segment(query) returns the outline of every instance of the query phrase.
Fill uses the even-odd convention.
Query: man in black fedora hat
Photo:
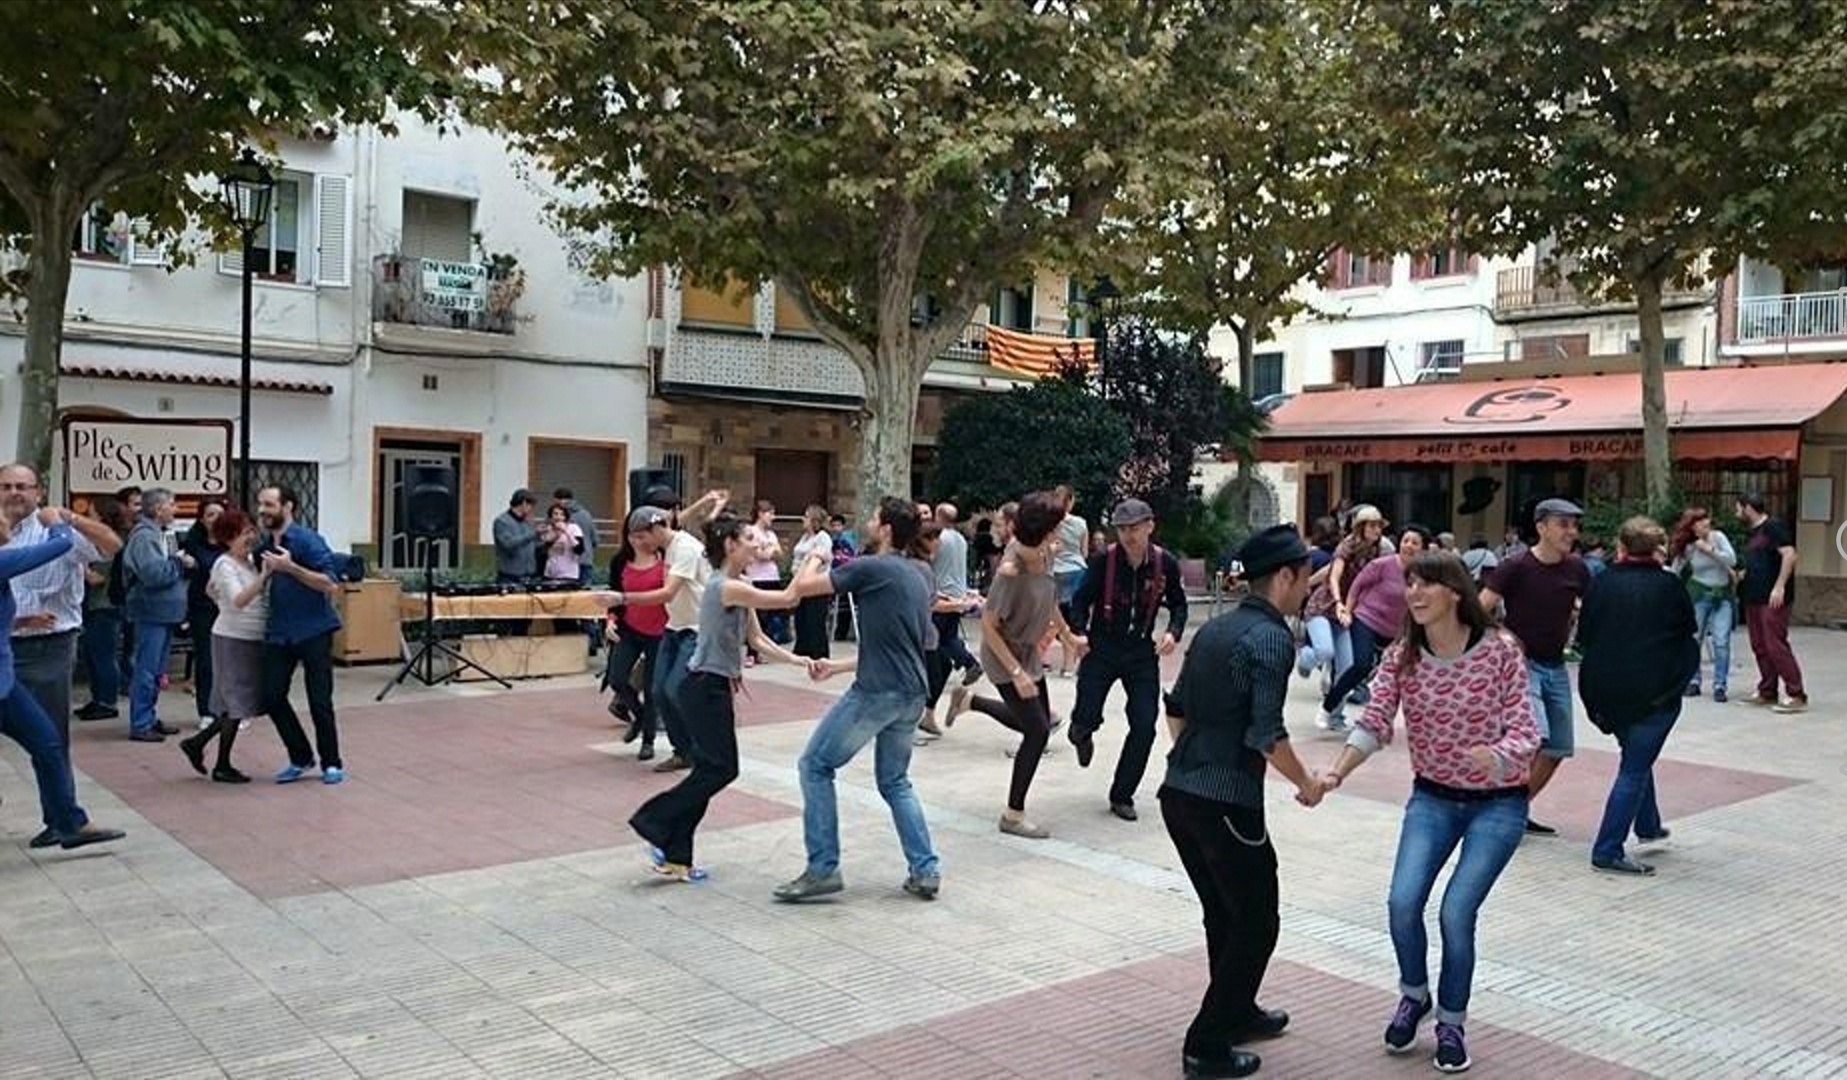
[[[1080,662],[1069,736],[1081,767],[1088,767],[1094,754],[1094,733],[1103,725],[1103,706],[1111,687],[1119,681],[1124,686],[1129,734],[1123,745],[1109,794],[1110,812],[1127,822],[1138,819],[1133,797],[1142,781],[1155,738],[1159,706],[1160,658],[1174,652],[1184,631],[1188,607],[1177,559],[1151,540],[1155,525],[1153,510],[1142,500],[1129,498],[1115,507],[1109,522],[1116,531],[1116,542],[1091,554],[1085,575],[1072,601],[1072,632],[1087,636],[1092,646]],[[1168,615],[1158,637],[1156,621],[1163,608]]]
[[[1282,612],[1299,610],[1307,596],[1310,574],[1309,549],[1293,525],[1278,525],[1256,534],[1236,552],[1250,593],[1238,607],[1209,621],[1194,638],[1166,707],[1175,741],[1159,796],[1164,822],[1203,907],[1211,981],[1183,1044],[1183,1064],[1188,1077],[1242,1077],[1257,1071],[1261,1058],[1237,1047],[1250,1039],[1280,1035],[1288,1024],[1287,1013],[1263,1009],[1256,999],[1280,930],[1277,864],[1264,816],[1264,777],[1271,764],[1297,787],[1297,801],[1311,808],[1321,800],[1320,783],[1293,754],[1282,713],[1296,648]]]

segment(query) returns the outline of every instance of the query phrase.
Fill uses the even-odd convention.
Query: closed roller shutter
[[[578,503],[587,509],[598,522],[598,544],[614,541],[616,516],[624,509],[610,504],[618,451],[611,447],[548,443],[535,443],[533,450],[533,466],[532,489],[539,498],[541,508],[548,507],[552,492],[561,486],[571,489]]]

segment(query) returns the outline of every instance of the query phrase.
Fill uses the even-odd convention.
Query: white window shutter
[[[241,277],[243,270],[243,259],[241,245],[229,250],[219,252],[217,256],[218,268],[219,273],[235,277]]]
[[[132,219],[129,234],[129,261],[131,265],[142,266],[165,267],[168,263],[168,255],[165,245],[153,243],[148,240],[149,224],[145,219]]]
[[[319,286],[350,288],[353,257],[350,226],[352,205],[350,179],[343,175],[322,174],[315,177],[316,264],[315,281]]]

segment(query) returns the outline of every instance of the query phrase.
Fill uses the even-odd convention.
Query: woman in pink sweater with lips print
[[[1323,775],[1323,789],[1331,791],[1392,737],[1395,717],[1402,711],[1415,779],[1405,812],[1389,895],[1390,930],[1399,965],[1401,998],[1384,1036],[1387,1051],[1400,1054],[1414,1048],[1419,1023],[1432,1009],[1427,963],[1428,939],[1423,914],[1437,876],[1460,846],[1460,854],[1439,908],[1442,954],[1435,999],[1437,1048],[1434,1064],[1440,1072],[1461,1072],[1471,1065],[1463,1035],[1473,971],[1476,917],[1486,897],[1522,839],[1526,820],[1528,772],[1541,740],[1528,700],[1525,664],[1518,640],[1495,626],[1480,602],[1471,576],[1457,555],[1438,551],[1415,556],[1405,568],[1408,614],[1403,635],[1388,651],[1372,683],[1372,696],[1333,769]]]

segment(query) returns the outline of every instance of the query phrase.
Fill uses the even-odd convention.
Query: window
[[[1674,337],[1665,339],[1664,362],[1666,366],[1673,367],[1684,366],[1684,338]],[[1627,350],[1638,355],[1642,352],[1642,343],[1640,337],[1630,337],[1627,344]]]
[[[429,259],[470,264],[474,261],[473,226],[474,204],[471,200],[407,190],[403,195],[402,254],[413,259]]]
[[[932,325],[941,317],[941,307],[936,297],[926,293],[918,293],[913,300],[911,315],[911,325],[920,327]]]
[[[1590,336],[1586,334],[1571,335],[1548,335],[1521,339],[1507,343],[1507,358],[1526,361],[1584,357],[1589,355]]]
[[[1067,319],[1066,333],[1069,338],[1087,338],[1092,336],[1091,311],[1086,288],[1074,277],[1068,280],[1066,303]]]
[[[832,456],[826,451],[778,450],[758,450],[755,455],[754,498],[767,499],[773,503],[779,516],[798,516],[810,505],[828,506]]]
[[[1252,359],[1252,384],[1249,390],[1249,396],[1253,401],[1284,393],[1284,352],[1256,353]]]
[[[1475,258],[1458,246],[1428,249],[1414,254],[1411,264],[1411,279],[1418,280],[1465,275],[1473,273],[1477,264]]]
[[[1419,375],[1423,377],[1426,373],[1445,374],[1459,373],[1463,365],[1464,351],[1464,342],[1460,340],[1425,342],[1420,347]]]
[[[677,492],[687,491],[688,461],[685,453],[674,451],[669,451],[662,454],[661,467],[668,475],[667,485]]]
[[[315,176],[296,173],[282,173],[271,196],[270,219],[253,234],[251,247],[252,271],[256,278],[269,281],[341,287],[350,286],[352,251],[348,223],[351,217],[350,178],[331,174]],[[219,272],[234,276],[243,273],[243,254],[236,248],[219,255]]]
[[[118,211],[112,211],[100,203],[94,203],[85,213],[73,235],[72,252],[82,261],[127,265],[165,265],[165,251],[148,239],[146,223]]]
[[[1328,288],[1336,290],[1374,286],[1390,285],[1392,273],[1392,258],[1388,256],[1378,256],[1348,251],[1345,247],[1334,250],[1330,258]]]
[[[598,543],[607,534],[616,535],[615,523],[625,516],[627,510],[620,484],[626,476],[626,446],[618,442],[582,441],[529,438],[528,487],[539,495],[543,507],[548,507],[552,492],[562,487],[570,489],[576,502],[588,511],[598,526]]]
[[[1033,287],[1029,284],[1020,288],[1003,287],[997,291],[990,315],[990,323],[1009,329],[1030,333],[1034,328],[1033,307]]]
[[[1333,355],[1334,382],[1347,384],[1356,389],[1382,388],[1385,384],[1386,350],[1382,347],[1334,350]]]
[[[318,492],[319,464],[315,462],[251,459],[251,481],[256,492],[271,486],[289,487],[299,499],[294,521],[312,529],[318,527]]]

